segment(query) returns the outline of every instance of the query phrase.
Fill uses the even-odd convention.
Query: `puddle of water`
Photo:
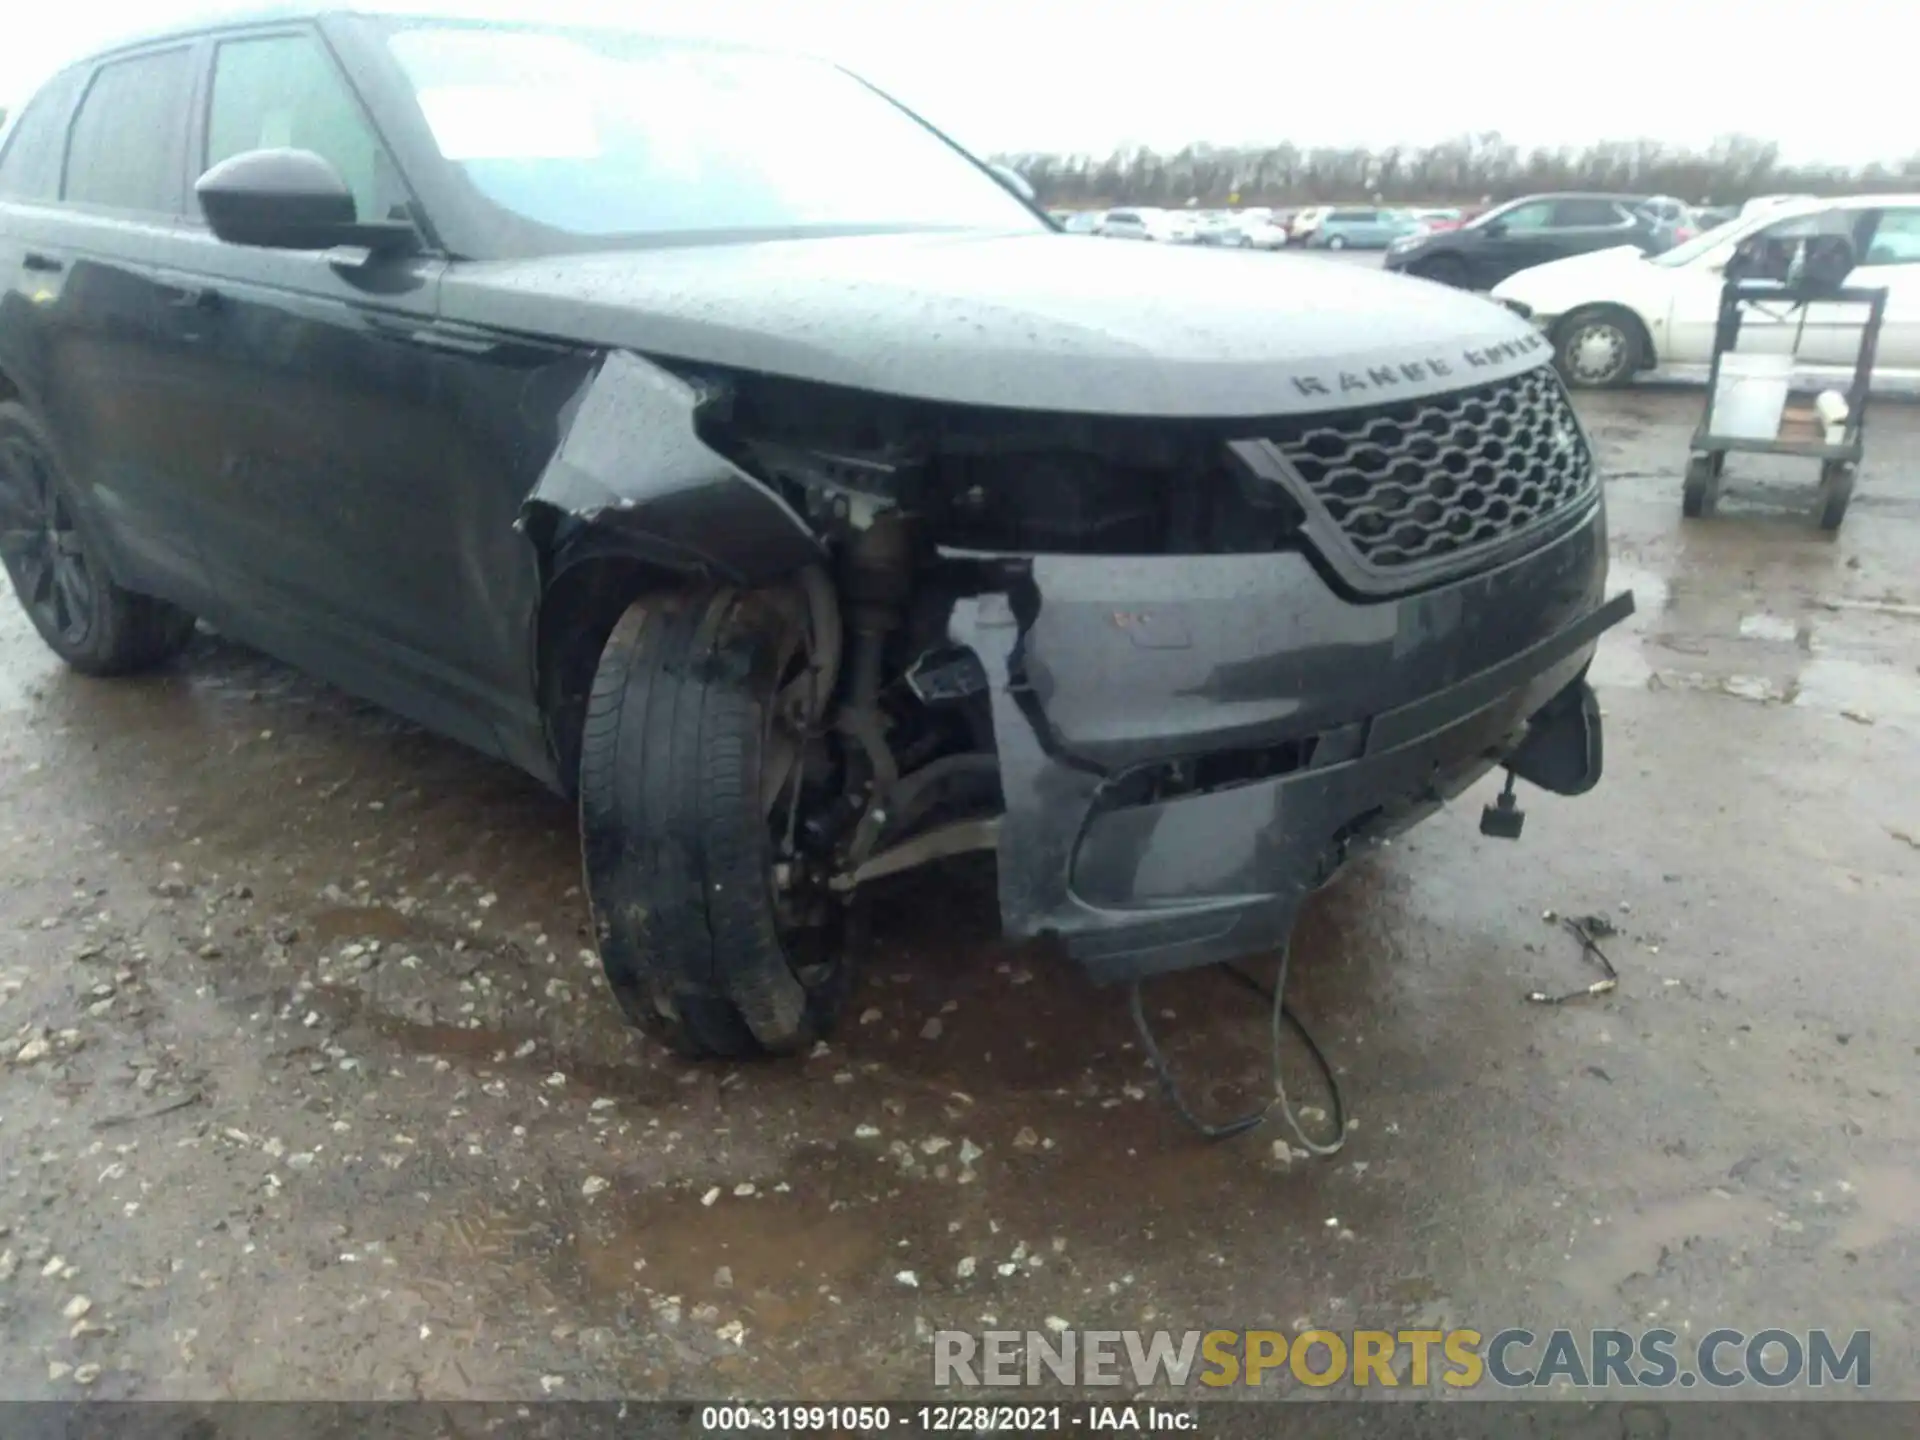
[[[833,1304],[827,1296],[843,1287],[868,1289],[892,1261],[883,1227],[871,1215],[852,1208],[836,1211],[795,1195],[771,1195],[748,1202],[703,1205],[697,1192],[664,1197],[638,1197],[605,1230],[583,1230],[572,1243],[582,1278],[590,1289],[603,1294],[629,1295],[641,1284],[661,1295],[680,1295],[688,1307],[704,1302],[740,1306],[761,1330],[777,1330],[812,1319]],[[723,1268],[728,1285],[717,1283]]]
[[[1920,1174],[1908,1169],[1879,1166],[1860,1175],[1855,1183],[1858,1211],[1836,1234],[1834,1243],[1838,1248],[1859,1252],[1912,1232],[1920,1215]]]
[[[1733,1246],[1769,1230],[1769,1207],[1749,1197],[1697,1195],[1659,1204],[1617,1220],[1608,1242],[1595,1254],[1578,1257],[1563,1268],[1562,1279],[1575,1293],[1597,1302],[1617,1299],[1617,1286],[1635,1274],[1651,1276],[1659,1270],[1663,1252],[1680,1249],[1687,1241],[1704,1238]]]

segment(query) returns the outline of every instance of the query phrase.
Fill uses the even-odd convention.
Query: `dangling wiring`
[[[1230,976],[1270,1001],[1270,1058],[1273,1093],[1259,1109],[1216,1124],[1205,1121],[1188,1105],[1145,1015],[1141,981],[1132,982],[1129,999],[1133,1021],[1163,1094],[1181,1120],[1207,1140],[1221,1140],[1241,1135],[1263,1123],[1276,1106],[1299,1145],[1313,1155],[1325,1157],[1340,1152],[1347,1136],[1346,1112],[1337,1079],[1323,1051],[1285,1000],[1290,954],[1290,941],[1281,946],[1275,979],[1271,987],[1234,965],[1223,967]],[[1307,1135],[1286,1093],[1281,1062],[1282,1033],[1289,1027],[1301,1041],[1326,1083],[1335,1135],[1330,1141],[1316,1141]]]

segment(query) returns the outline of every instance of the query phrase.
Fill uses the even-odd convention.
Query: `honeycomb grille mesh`
[[[1516,534],[1584,502],[1598,485],[1595,463],[1556,375],[1543,367],[1510,379],[1451,395],[1332,416],[1308,418],[1273,440],[1365,565],[1386,573],[1432,566]]]

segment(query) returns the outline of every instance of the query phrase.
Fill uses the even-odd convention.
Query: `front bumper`
[[[1300,553],[1133,558],[1038,556],[1010,589],[958,603],[951,638],[973,650],[987,670],[1006,806],[998,841],[1002,925],[1014,936],[1057,935],[1097,981],[1118,981],[1271,949],[1290,934],[1300,903],[1359,847],[1405,829],[1506,758],[1535,783],[1576,794],[1599,777],[1598,719],[1583,677],[1599,634],[1632,612],[1630,593],[1605,602],[1606,529],[1601,505],[1546,546],[1490,570],[1389,601],[1357,602],[1340,596]],[[1217,760],[1232,780],[1182,791],[1179,777]]]

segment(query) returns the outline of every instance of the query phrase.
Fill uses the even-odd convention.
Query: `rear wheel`
[[[1347,242],[1343,236],[1336,235],[1329,238],[1326,242],[1326,248],[1333,250],[1341,250],[1346,248]]]
[[[27,409],[16,402],[0,403],[0,555],[22,606],[47,645],[72,668],[91,675],[118,675],[150,668],[172,658],[189,643],[194,617],[163,601],[130,592],[113,583],[98,550],[83,527],[72,494],[43,430]]]
[[[611,987],[631,1022],[685,1056],[735,1056],[796,1051],[829,1031],[847,1001],[852,969],[841,943],[839,904],[798,864],[776,860],[777,837],[790,832],[805,772],[801,738],[789,730],[775,698],[806,663],[805,625],[763,597],[722,587],[671,600],[642,600],[615,625],[601,657],[583,732],[579,791],[585,870],[602,964]]]
[[[1563,320],[1555,331],[1555,361],[1570,386],[1582,388],[1611,388],[1625,384],[1636,371],[1639,346],[1636,327],[1624,312],[1610,307],[1578,311]]]

